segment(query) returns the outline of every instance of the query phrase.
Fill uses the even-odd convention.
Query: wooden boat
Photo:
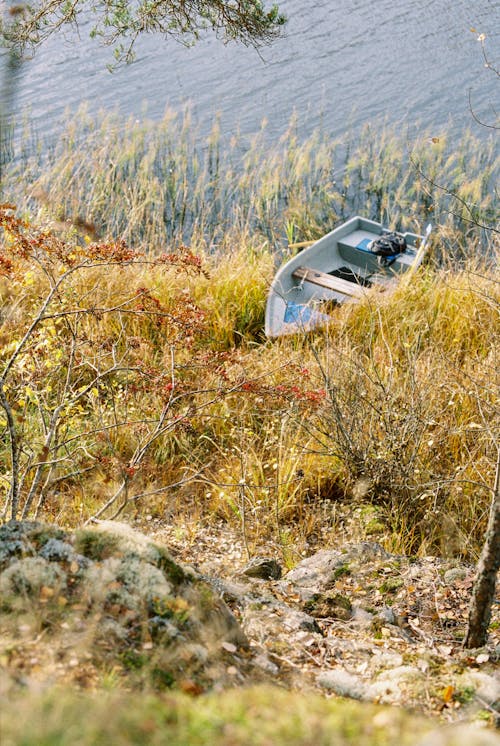
[[[327,312],[332,303],[359,301],[370,287],[386,288],[397,283],[405,274],[412,273],[421,263],[425,254],[431,229],[429,225],[424,236],[411,233],[393,233],[377,222],[356,216],[332,231],[293,257],[277,272],[270,289],[267,302],[265,325],[266,335],[273,338],[288,334],[309,331],[325,324],[331,319]]]

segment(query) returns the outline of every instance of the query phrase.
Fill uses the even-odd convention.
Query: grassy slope
[[[273,378],[276,382],[300,380],[311,390],[328,389],[325,403],[266,419],[262,412],[239,410],[240,425],[234,420],[230,443],[238,438],[246,447],[245,467],[255,484],[270,485],[273,468],[285,489],[264,494],[258,490],[249,496],[252,504],[269,523],[276,499],[284,522],[304,515],[303,500],[359,495],[379,507],[396,543],[391,546],[410,553],[417,550],[474,556],[483,531],[483,519],[490,497],[487,487],[493,484],[499,417],[496,390],[498,382],[498,289],[493,272],[471,264],[458,271],[429,269],[420,273],[409,288],[401,288],[390,296],[335,310],[329,332],[252,347],[242,346],[243,365],[251,375],[259,375],[289,361],[291,365]],[[236,457],[214,467],[215,481],[226,483],[228,475],[239,471]],[[245,292],[240,291],[238,297],[220,305],[237,316]],[[306,477],[299,486],[293,477],[299,468]],[[212,327],[215,339],[221,326]]]
[[[142,744],[168,744],[172,746],[271,746],[320,746],[334,743],[339,746],[409,746],[431,728],[430,723],[397,709],[389,710],[345,700],[329,701],[313,695],[294,694],[268,688],[241,689],[195,699],[179,694],[169,694],[162,697],[106,693],[97,696],[72,694],[56,691],[43,695],[17,698],[11,710],[4,701],[1,726],[3,746],[65,746],[108,744],[115,746]]]
[[[192,350],[184,351],[182,338],[174,343],[179,381],[187,389],[174,413],[191,413],[157,441],[130,485],[136,494],[176,482],[186,469],[201,472],[203,479],[132,504],[131,509],[162,517],[167,504],[169,513],[242,522],[251,540],[282,537],[286,529],[297,544],[316,535],[333,520],[319,510],[323,500],[375,505],[382,538],[391,549],[475,556],[483,533],[494,473],[497,430],[498,287],[492,270],[470,263],[460,270],[423,269],[407,289],[334,310],[329,331],[272,342],[260,340],[267,283],[272,273],[270,255],[264,250],[259,254],[243,252],[207,261],[211,278],[189,278],[173,273],[97,270],[93,277],[93,303],[111,305],[145,284],[167,309],[181,303],[188,290],[207,315]],[[117,487],[120,470],[144,436],[143,420],[157,417],[163,401],[157,386],[149,385],[123,398],[123,382],[115,389],[101,387],[90,394],[67,417],[74,435],[101,428],[117,412],[137,424],[106,431],[106,441],[89,435],[80,468],[88,468],[77,481],[58,482],[59,490],[48,496],[40,517],[73,525],[95,512]],[[165,345],[166,335],[144,318],[109,316],[85,319],[85,354],[98,366],[110,339],[135,340],[126,350],[129,363],[169,374],[171,347]],[[57,395],[65,364],[53,365],[64,332],[47,322],[37,341],[37,368],[33,375],[43,402]],[[26,327],[37,282],[31,276],[28,287],[3,286],[5,308],[16,293],[16,311],[4,323],[4,339],[19,339]],[[34,442],[42,436],[39,406],[27,398],[22,410],[23,433]],[[20,360],[17,382],[20,387],[31,359],[28,355]],[[233,393],[213,398],[221,383]],[[246,483],[243,517],[240,479]],[[213,356],[211,364],[199,363],[206,354]],[[78,292],[87,293],[87,274]]]
[[[342,526],[342,502],[368,508],[370,520],[357,528],[400,551],[449,553],[475,557],[483,534],[493,475],[498,424],[498,289],[493,272],[476,260],[486,249],[495,250],[492,238],[466,221],[470,214],[420,178],[408,163],[403,142],[391,133],[365,133],[357,144],[334,143],[318,134],[305,144],[296,143],[293,126],[273,152],[257,137],[242,159],[242,143],[235,140],[225,152],[215,131],[202,155],[189,124],[168,116],[161,126],[129,125],[125,140],[109,136],[117,121],[89,122],[82,113],[57,152],[41,165],[34,157],[2,187],[9,196],[44,220],[49,217],[89,235],[120,235],[151,250],[186,240],[205,258],[212,278],[190,282],[178,276],[95,275],[95,287],[118,292],[146,281],[158,299],[167,304],[187,287],[208,315],[200,347],[220,353],[230,379],[258,379],[270,387],[289,385],[301,374],[303,389],[330,391],[321,404],[288,402],[275,406],[271,397],[234,394],[160,441],[133,486],[138,492],[174,481],[186,466],[202,469],[206,480],[135,503],[124,514],[146,513],[171,520],[222,518],[243,527],[251,547],[271,536],[285,552],[324,544]],[[144,696],[113,692],[95,697],[64,692],[14,694],[2,702],[2,743],[30,745],[163,743],[182,744],[412,744],[429,726],[403,713],[269,690],[249,690],[193,700],[180,695]],[[436,223],[435,242],[437,254],[477,257],[464,266],[432,264],[406,289],[381,300],[336,310],[329,332],[272,343],[262,339],[263,310],[276,247],[319,236],[336,221],[359,211],[396,226],[409,215],[408,229],[419,231],[430,217]],[[473,205],[474,215],[494,222],[491,186],[495,167],[492,147],[467,137],[450,152],[444,138],[418,143],[417,157],[427,175],[453,187]],[[115,488],[116,472],[96,460],[92,469],[50,494],[40,518],[75,525],[96,511]],[[29,319],[32,286],[13,299],[11,286],[2,285],[2,345],[19,335]],[[142,341],[137,353],[146,364],[162,364],[162,339],[148,326],[127,329]],[[126,460],[141,434],[131,429],[113,434],[113,453]],[[72,417],[71,428],[84,430],[97,416],[95,402],[90,400]],[[139,398],[140,413],[158,411],[154,390]],[[117,335],[117,325],[100,320],[100,339]],[[200,370],[190,382],[207,386],[207,370]],[[243,474],[248,483],[243,499],[239,481]],[[26,434],[31,438],[30,421],[23,419]]]

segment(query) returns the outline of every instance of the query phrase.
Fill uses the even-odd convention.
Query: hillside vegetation
[[[470,264],[459,270],[425,268],[411,284],[391,294],[335,309],[328,329],[313,335],[272,342],[261,339],[266,290],[273,270],[270,253],[242,249],[236,254],[203,260],[207,276],[196,266],[143,263],[143,259],[88,259],[61,284],[46,313],[24,344],[24,336],[50,285],[46,267],[17,256],[20,267],[3,285],[2,355],[5,364],[14,355],[5,386],[19,438],[22,514],[74,525],[91,518],[133,515],[216,517],[243,525],[248,540],[270,537],[299,547],[302,542],[322,543],[337,523],[358,506],[370,506],[366,530],[382,536],[390,548],[410,553],[418,551],[475,556],[483,534],[493,478],[498,421],[498,285],[488,268]],[[10,444],[4,416],[3,461],[8,464]],[[2,482],[5,512],[8,516],[9,474]]]
[[[14,160],[2,185],[0,270],[1,461],[0,498],[3,518],[35,519],[69,529],[103,518],[168,528],[173,536],[195,536],[200,526],[237,535],[249,558],[269,546],[287,569],[316,550],[367,539],[379,542],[389,552],[477,560],[487,522],[499,440],[499,308],[497,212],[492,197],[496,168],[492,143],[467,136],[449,148],[445,136],[425,136],[411,147],[391,131],[364,131],[357,141],[332,142],[321,132],[299,143],[293,124],[277,145],[267,144],[264,131],[251,143],[223,139],[217,129],[200,149],[187,115],[182,121],[168,114],[160,125],[130,123],[117,138],[118,119],[90,120],[81,112],[53,152]],[[432,250],[426,265],[391,293],[368,293],[363,301],[331,309],[331,323],[321,331],[272,341],[263,336],[266,295],[277,264],[293,253],[292,243],[318,237],[357,212],[420,234],[429,220],[435,225]],[[34,715],[22,738],[13,719],[4,720],[7,743],[97,743],[110,737],[116,743],[154,742],[167,723],[174,743],[247,743],[257,717],[262,730],[260,743],[310,743],[308,730],[319,733],[315,743],[331,742],[323,701],[311,699],[292,738],[289,722],[269,722],[266,689],[246,692],[244,712],[231,693],[210,701],[192,707],[187,698],[141,699],[137,713],[126,694],[115,692],[96,706],[92,734],[81,725],[88,700],[28,693],[26,706]],[[327,710],[340,743],[414,743],[399,720],[378,711],[357,728],[355,710]],[[62,735],[61,722],[77,721],[72,737]],[[108,719],[108,704],[117,708],[116,718]],[[110,689],[119,687],[109,671]]]
[[[266,144],[264,130],[252,143],[224,142],[216,128],[201,149],[187,113],[182,120],[168,113],[160,125],[130,122],[118,138],[119,119],[90,120],[82,110],[53,152],[14,163],[3,186],[41,229],[5,226],[3,257],[14,262],[1,285],[3,362],[14,356],[5,385],[19,437],[24,513],[73,525],[102,512],[103,517],[140,511],[157,516],[219,517],[242,525],[249,541],[271,535],[281,543],[323,542],[337,521],[343,523],[354,507],[368,506],[366,525],[390,546],[406,552],[442,552],[475,558],[484,531],[498,436],[498,286],[495,268],[497,233],[480,227],[496,222],[492,190],[497,166],[491,142],[474,142],[470,134],[451,151],[445,137],[423,137],[408,154],[408,144],[389,131],[365,131],[355,143],[332,141],[320,132],[300,144],[292,124],[278,145]],[[414,279],[391,294],[335,309],[327,331],[272,343],[262,337],[267,288],[275,270],[277,248],[286,255],[289,242],[317,237],[356,211],[419,232],[430,218],[436,225],[431,260]],[[16,351],[51,286],[69,269],[42,320]],[[47,464],[37,469],[37,449],[49,448]],[[8,516],[9,474],[0,484]],[[6,432],[1,444],[8,461],[9,439]],[[454,197],[431,184],[447,184]],[[23,231],[33,242],[27,251]]]

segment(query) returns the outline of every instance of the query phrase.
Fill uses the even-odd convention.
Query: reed
[[[261,131],[249,139],[237,133],[230,138],[223,136],[217,119],[209,136],[201,139],[187,109],[181,116],[169,111],[160,122],[124,120],[112,113],[92,118],[83,107],[68,120],[64,134],[49,152],[36,151],[28,158],[29,147],[19,146],[23,156],[13,161],[2,182],[4,194],[40,217],[47,217],[103,237],[120,237],[153,253],[170,244],[187,243],[209,252],[241,246],[242,237],[251,236],[254,247],[266,241],[274,254],[287,253],[287,244],[317,238],[338,221],[358,213],[396,227],[404,222],[407,229],[420,232],[429,220],[440,227],[441,254],[455,257],[474,253],[479,243],[487,250],[491,235],[479,227],[496,223],[494,192],[499,163],[493,139],[478,139],[466,131],[459,142],[449,143],[446,133],[436,136],[426,132],[414,143],[392,127],[366,128],[336,140],[320,129],[303,142],[296,137],[296,123],[294,119],[278,141],[270,142],[263,123]]]

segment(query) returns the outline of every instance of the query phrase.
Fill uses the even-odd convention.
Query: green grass
[[[171,746],[291,746],[369,746],[409,746],[416,743],[432,726],[429,722],[396,708],[389,710],[345,700],[333,701],[310,695],[288,693],[276,688],[262,687],[228,692],[195,698],[170,693],[162,697],[100,692],[98,696],[53,690],[43,695],[19,695],[11,706],[4,699],[0,723],[3,746],[96,746],[111,743],[115,746],[151,745],[167,743]]]

